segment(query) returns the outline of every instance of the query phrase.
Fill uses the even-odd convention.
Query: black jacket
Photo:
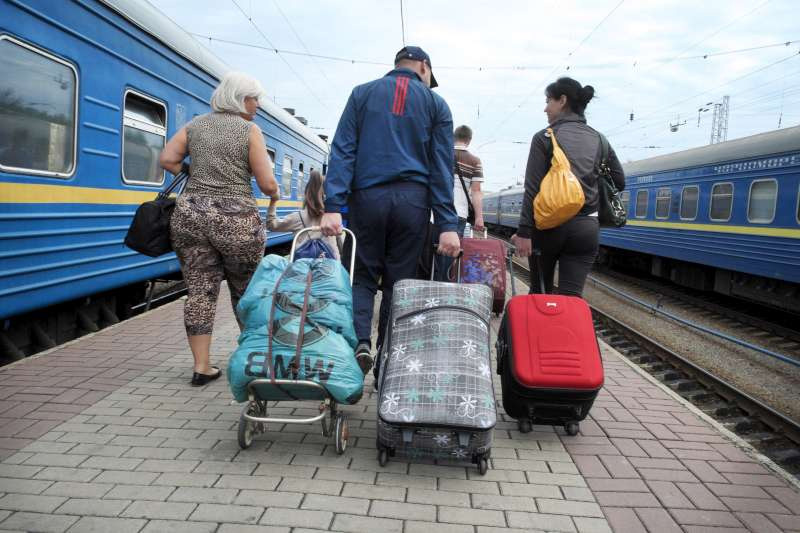
[[[587,125],[585,117],[572,113],[565,113],[550,125],[554,132],[559,145],[569,160],[572,172],[581,183],[585,197],[585,203],[579,214],[586,215],[598,211],[598,168],[600,160],[600,136],[596,131]],[[535,227],[533,217],[533,202],[540,189],[541,181],[550,169],[552,154],[552,145],[545,128],[535,134],[532,140],[525,175],[525,192],[519,221],[518,236],[525,238],[530,238]],[[608,163],[613,181],[619,190],[624,190],[625,179],[622,167],[613,149],[609,145]]]

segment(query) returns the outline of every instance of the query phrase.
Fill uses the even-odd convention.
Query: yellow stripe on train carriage
[[[158,192],[157,190],[150,191],[85,187],[70,185],[56,185],[17,183],[1,183],[0,188],[0,203],[57,204],[95,204],[136,205],[154,199]],[[290,200],[280,200],[277,207],[298,207],[302,206],[302,201]],[[262,207],[270,206],[270,200],[266,198],[256,198],[258,205]]]
[[[625,225],[630,226],[649,227],[653,228],[722,233],[761,236],[789,238],[796,239],[800,239],[800,229],[782,228],[765,226],[761,227],[757,226],[749,226],[733,225],[669,222],[629,219]]]

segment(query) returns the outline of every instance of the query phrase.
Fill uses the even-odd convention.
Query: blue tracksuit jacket
[[[340,212],[346,205],[350,191],[363,189],[396,181],[412,181],[427,185],[429,189],[429,202],[434,214],[434,222],[444,231],[456,231],[458,219],[453,203],[453,124],[450,110],[443,98],[430,90],[411,69],[401,68],[391,71],[381,78],[353,88],[334,135],[325,184],[326,199],[325,206],[326,212]]]

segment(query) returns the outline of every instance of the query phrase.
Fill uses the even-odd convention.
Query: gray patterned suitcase
[[[411,457],[427,456],[442,459],[470,461],[477,465],[481,474],[486,472],[496,418],[490,347],[490,322],[493,295],[489,286],[474,284],[468,285],[415,280],[402,280],[394,285],[391,314],[380,367],[377,443],[381,467],[398,450]]]

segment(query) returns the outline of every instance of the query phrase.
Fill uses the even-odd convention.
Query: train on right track
[[[800,314],[800,125],[720,143],[650,158],[625,164],[626,188],[621,194],[628,214],[628,222],[622,229],[601,229],[599,263],[639,270],[697,290],[711,291]],[[494,232],[511,235],[517,227],[524,194],[522,186],[486,195],[483,201],[484,223]]]

